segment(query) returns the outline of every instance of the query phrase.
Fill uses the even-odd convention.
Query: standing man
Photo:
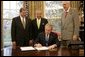
[[[33,34],[33,40],[35,40],[37,38],[38,34],[44,31],[44,26],[48,23],[47,19],[43,18],[42,17],[42,12],[39,10],[37,10],[36,13],[36,17],[32,22],[32,26],[33,30],[32,28]]]
[[[25,8],[21,8],[20,11],[20,16],[13,18],[12,21],[11,32],[12,40],[13,48],[17,46],[25,46],[29,45],[29,41],[31,37],[30,38],[31,35],[31,31],[30,33],[31,29],[30,27],[31,23],[31,20],[29,19],[27,19],[26,14],[26,9]]]
[[[62,4],[63,2],[63,6],[64,10],[61,18],[61,25],[62,23],[61,28],[61,36],[62,40],[67,40],[68,41],[73,39],[73,37],[75,37],[79,36],[79,18],[77,10],[74,9],[70,7],[70,1],[63,1]]]

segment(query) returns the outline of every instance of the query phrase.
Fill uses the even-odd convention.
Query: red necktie
[[[66,17],[68,13],[69,12],[65,12],[65,19]]]

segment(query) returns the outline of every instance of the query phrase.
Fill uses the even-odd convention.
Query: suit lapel
[[[63,16],[62,20],[63,24],[62,24],[64,28],[67,24],[68,26],[69,21],[70,22],[69,18],[71,14],[72,14],[71,9],[70,9],[66,17],[66,19],[64,14],[63,12]]]
[[[19,21],[20,27],[22,27],[24,29],[20,16],[19,17]]]
[[[66,21],[65,26],[70,25],[68,24],[72,21],[70,21],[72,13],[72,10],[70,9],[68,14],[66,18]]]
[[[26,22],[25,26],[25,30],[26,28],[28,25],[27,26],[28,22],[27,18],[25,18]]]
[[[46,40],[45,37],[46,39],[45,33],[44,31],[43,35],[43,39],[46,44]]]
[[[42,26],[42,23],[43,21],[41,17],[40,27],[39,30]]]
[[[35,26],[38,31],[37,21],[36,17],[35,19]]]
[[[52,37],[50,32],[49,38],[49,42],[51,42]]]

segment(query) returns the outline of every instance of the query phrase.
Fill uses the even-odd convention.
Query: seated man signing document
[[[52,25],[51,25],[47,23],[45,26],[45,32],[41,32],[38,36],[35,42],[35,45],[33,46],[37,47],[48,46],[49,49],[52,49],[58,46],[59,46],[59,44],[58,35],[52,32],[52,27],[53,29]]]

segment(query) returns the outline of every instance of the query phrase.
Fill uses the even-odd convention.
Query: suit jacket
[[[45,27],[44,26],[48,23],[47,19],[43,18],[41,18],[40,28],[38,30],[37,23],[37,19],[35,18],[32,22],[32,31],[33,35],[32,33],[33,37],[31,37],[35,40],[36,39],[38,34],[42,32],[43,32]]]
[[[57,44],[58,47],[60,44],[58,39],[58,35],[54,34],[56,33],[51,32],[49,36],[48,45],[49,46],[55,44]],[[38,43],[43,44],[41,45],[46,46],[46,41],[45,36],[45,32],[43,32],[39,34],[35,42]]]
[[[19,46],[23,46],[28,45],[29,41],[31,37],[31,27],[30,29],[31,24],[31,20],[26,18],[25,17],[26,21],[26,26],[24,30],[24,28],[20,18],[20,16],[13,18],[12,21],[11,31],[12,41],[16,41],[16,44]]]
[[[61,28],[61,34],[62,40],[72,40],[73,35],[79,35],[79,18],[77,10],[76,10],[72,8],[71,7],[68,13],[66,19],[64,13],[62,14],[61,21],[61,25],[62,23]]]

